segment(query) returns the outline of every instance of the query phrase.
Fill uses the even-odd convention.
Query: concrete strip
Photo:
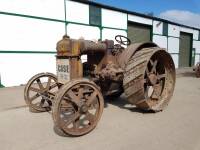
[[[61,150],[65,149],[70,150],[90,150],[88,149],[97,150],[127,150],[131,149],[142,150],[200,150],[200,121],[199,117],[200,111],[199,107],[200,105],[200,80],[192,77],[183,77],[177,79],[177,84],[175,89],[175,93],[168,108],[162,112],[158,113],[143,113],[137,110],[137,109],[126,102],[123,96],[119,100],[111,101],[106,103],[103,115],[96,129],[89,134],[81,137],[75,138],[58,136],[53,130],[53,122],[50,113],[38,113],[40,114],[29,113],[28,108],[6,109],[11,108],[18,106],[22,106],[25,104],[23,100],[23,87],[7,88],[0,90],[0,95],[1,99],[0,104],[0,130],[0,149],[5,150]]]

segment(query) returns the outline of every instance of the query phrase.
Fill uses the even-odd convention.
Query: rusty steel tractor
[[[155,44],[150,42],[146,43],[131,44],[131,41],[127,38],[118,34],[115,39],[118,44],[114,44],[114,40],[108,40],[95,42],[82,39],[76,40],[65,35],[62,40],[57,43],[57,53],[56,57],[57,69],[57,76],[50,73],[41,73],[36,75],[29,80],[25,88],[24,97],[27,104],[32,112],[42,112],[52,110],[52,114],[55,127],[65,134],[73,136],[80,136],[88,133],[94,129],[101,117],[104,106],[104,98],[108,97],[118,97],[124,92],[127,100],[140,109],[156,112],[163,110],[168,104],[174,92],[175,80],[175,70],[174,63],[169,53],[164,49],[159,47]],[[87,55],[87,61],[82,64],[81,57],[83,55]]]
[[[194,71],[197,78],[200,78],[200,62],[199,62],[193,67],[193,71]]]

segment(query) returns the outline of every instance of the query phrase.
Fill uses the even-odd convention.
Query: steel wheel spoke
[[[50,89],[51,79],[49,76],[47,83],[46,89],[49,90]]]
[[[80,117],[80,115],[77,111],[75,114],[68,118],[67,119],[66,123],[65,121],[62,121],[62,123],[64,127],[65,128],[66,128],[72,123]]]
[[[150,58],[150,61],[149,61],[152,67],[153,65],[154,64],[152,60]]]
[[[149,74],[149,70],[147,65],[145,72],[146,71],[147,76]]]
[[[45,99],[41,99],[39,106],[42,107],[43,107],[44,103],[45,103]]]
[[[158,74],[158,79],[162,79],[167,77],[167,74],[160,74],[159,76]]]
[[[147,84],[145,91],[145,97],[147,100],[148,96],[149,86]]]
[[[39,86],[39,87],[42,91],[44,88],[42,84],[40,79],[37,79],[36,81]]]
[[[152,73],[156,73],[156,68],[158,61],[156,59],[153,64],[152,70],[151,71]]]
[[[97,95],[97,92],[95,90],[90,96],[87,102],[87,105],[90,106],[95,99]]]
[[[80,100],[83,96],[83,90],[85,90],[81,87],[82,88],[79,88],[78,94],[78,98],[80,98]]]
[[[30,87],[29,90],[39,93],[41,93],[41,90],[33,87]]]
[[[80,126],[80,120],[75,120],[73,123],[73,127],[74,129],[78,129]]]
[[[40,96],[38,93],[36,94],[32,97],[30,98],[30,102],[34,101],[34,100]]]
[[[70,101],[74,102],[79,108],[80,106],[80,101],[78,96],[76,96],[72,90],[69,90],[67,93],[70,98]]]
[[[154,84],[153,89],[154,89],[151,97],[153,98],[151,99],[159,99],[160,95],[161,95],[161,91],[162,89],[160,83],[155,85]]]
[[[49,90],[54,89],[52,88],[58,87],[57,83],[53,83],[55,84],[49,86]]]

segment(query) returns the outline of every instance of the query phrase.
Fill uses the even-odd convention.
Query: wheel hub
[[[50,99],[49,98],[48,92],[47,91],[43,91],[45,92],[41,93],[42,98],[46,100]]]
[[[154,85],[158,82],[158,79],[157,75],[153,74],[150,74],[148,77],[151,84]]]
[[[85,105],[82,105],[80,109],[82,113],[86,113],[88,110],[88,106],[84,104]]]

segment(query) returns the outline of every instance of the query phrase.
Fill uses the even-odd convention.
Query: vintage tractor
[[[95,42],[81,39],[75,40],[65,35],[62,40],[57,43],[57,53],[56,57],[57,63],[57,76],[50,73],[45,73],[37,74],[29,80],[25,88],[24,95],[25,100],[31,111],[38,112],[42,112],[52,110],[52,114],[55,125],[59,130],[66,134],[73,136],[80,136],[88,133],[94,129],[101,117],[104,106],[104,98],[108,96],[118,97],[124,92],[127,100],[140,109],[156,112],[163,110],[168,104],[173,94],[175,83],[175,69],[173,61],[169,53],[164,49],[159,47],[155,44],[150,42],[146,43],[131,44],[130,40],[124,36],[118,35],[114,39],[119,43],[114,45],[114,41],[108,40]],[[87,55],[87,62],[82,63],[81,58],[82,55]],[[125,48],[121,45],[128,46]]]
[[[195,66],[194,68],[193,66],[193,71],[194,71],[197,78],[200,78],[200,62],[198,62]]]

